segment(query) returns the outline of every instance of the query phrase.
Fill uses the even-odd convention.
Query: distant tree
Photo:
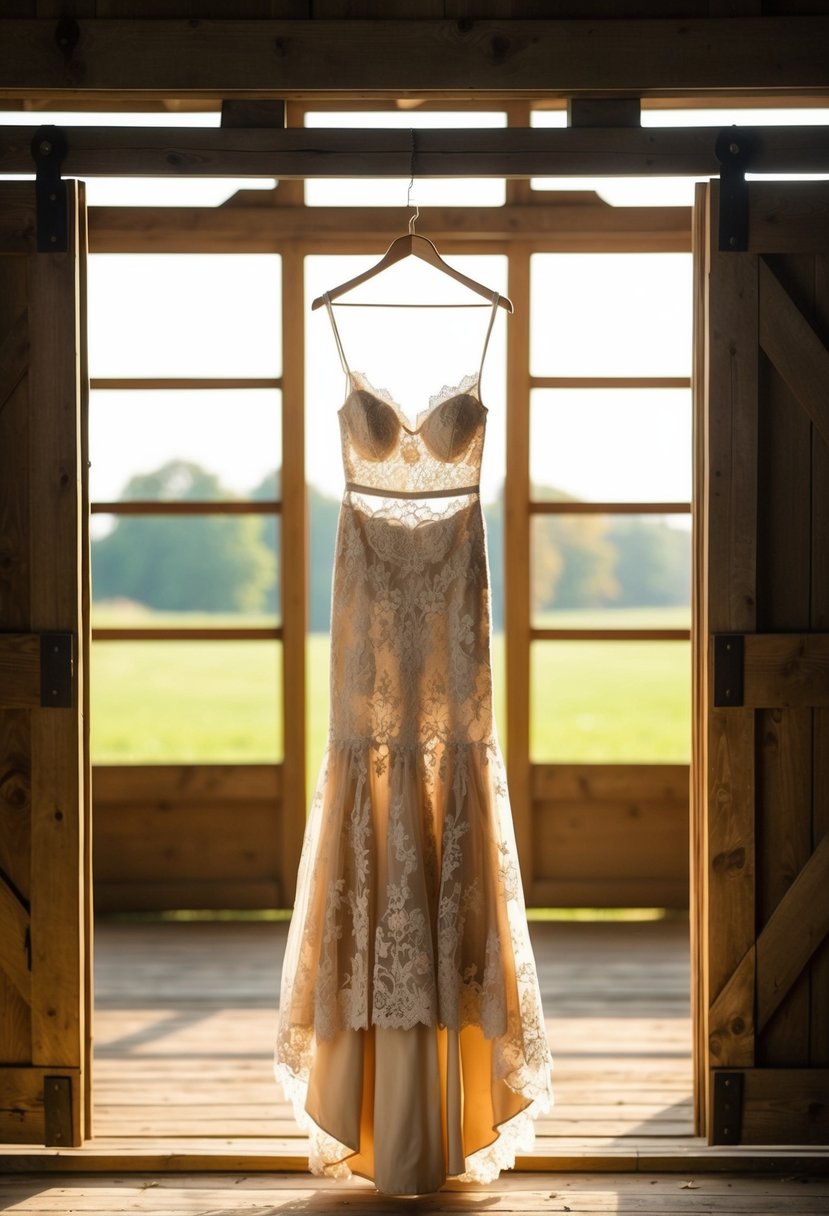
[[[154,516],[120,517],[111,533],[93,544],[93,592],[96,600],[125,597],[159,610],[262,611],[274,570],[273,558],[262,538],[262,519],[254,516],[210,516],[176,517]],[[213,500],[230,497],[217,476],[192,463],[174,459],[153,472],[132,477],[122,493],[123,500]]]
[[[690,600],[690,531],[671,527],[660,519],[619,518],[610,525],[608,536],[616,551],[615,573],[619,584],[619,592],[616,602],[619,606],[662,605],[687,604]]]

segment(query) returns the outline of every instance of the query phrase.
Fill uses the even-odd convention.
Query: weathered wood
[[[218,886],[225,880],[232,882],[268,879],[276,883],[281,869],[279,834],[280,806],[269,802],[195,803],[188,805],[102,804],[96,795],[95,816],[94,869],[96,881],[107,883],[198,881]]]
[[[44,1067],[21,1067],[7,1066],[0,1070],[0,1144],[43,1144],[45,1135],[43,1097],[43,1079],[54,1070]],[[76,1089],[79,1081],[79,1070],[67,1068],[61,1070],[61,1075],[70,1076]]]
[[[117,500],[109,502],[100,500],[92,504],[91,514],[108,514],[129,516],[162,515],[178,516],[185,515],[277,515],[281,513],[282,505],[279,501],[258,500],[196,500]]]
[[[32,708],[40,705],[40,677],[41,673],[40,650],[40,638],[37,634],[0,633],[0,703],[5,708]]]
[[[3,333],[0,339],[0,409],[2,409],[27,373],[29,362],[28,317],[24,310],[19,315]]]
[[[255,192],[256,204],[237,205],[240,195],[222,208],[155,208],[101,207],[90,210],[90,234],[93,252],[272,252],[277,243],[288,242],[318,253],[320,244],[332,252],[376,254],[378,247],[400,234],[400,208],[314,207],[263,205],[260,192]],[[539,251],[580,250],[587,252],[641,251],[686,251],[689,247],[690,214],[688,208],[611,208],[594,194],[545,195],[539,195],[527,205],[479,208],[428,207],[421,210],[421,230],[440,244],[444,252],[491,251],[492,243],[522,237],[535,243]]]
[[[801,310],[813,310],[813,255],[758,258],[759,339],[770,365],[763,360],[759,401],[760,415],[758,541],[758,629],[787,631],[810,628],[811,542],[811,450],[821,422],[810,405],[809,377],[814,375],[813,359],[822,351],[829,368],[829,358]],[[790,889],[812,852],[812,729],[811,690],[816,701],[829,701],[829,636],[824,635],[823,671],[818,647],[817,661],[790,649],[784,669],[784,707],[758,714],[758,834],[763,846],[758,854],[757,921],[760,931],[787,906]],[[810,1004],[808,966],[779,990],[773,1021],[763,1014],[763,994],[770,987],[764,971],[769,962],[760,934],[757,957],[758,1065],[806,1066],[809,1061]],[[790,957],[801,957],[796,947]]]
[[[668,641],[688,641],[690,637],[690,629],[653,628],[649,629],[624,628],[616,629],[543,628],[533,627],[531,631],[531,641],[576,640],[649,641],[653,640]]]
[[[685,764],[613,764],[591,765],[559,764],[551,765],[533,764],[530,769],[532,798],[536,800],[583,800],[586,804],[611,800],[630,799],[680,804],[687,802],[689,769]]]
[[[20,995],[27,1004],[31,1006],[31,972],[28,965],[27,951],[30,929],[30,918],[27,910],[19,898],[11,891],[6,882],[0,879],[0,921],[3,925],[3,933],[0,937],[0,969],[6,978],[12,982]]]
[[[829,702],[829,633],[765,633],[744,635],[744,677],[743,706],[754,708],[828,706]],[[809,532],[806,528],[805,535],[808,544]]]
[[[689,778],[689,897],[691,968],[691,999],[694,1083],[694,1131],[700,1135],[706,1134],[709,1082],[707,1031],[708,1016],[707,953],[705,910],[707,903],[707,881],[705,847],[707,832],[706,774],[708,770],[706,716],[709,693],[707,682],[707,525],[706,476],[707,452],[707,417],[706,374],[707,357],[706,308],[709,254],[709,184],[699,182],[695,187],[692,232],[693,312],[692,440],[693,444],[691,632],[692,689],[691,722],[691,761]]]
[[[282,790],[282,768],[278,765],[252,765],[96,765],[93,772],[95,799],[105,803],[157,804],[162,807],[171,803],[250,801],[264,799],[278,800]]]
[[[92,631],[92,639],[98,641],[149,641],[168,640],[191,641],[211,640],[216,641],[246,641],[279,640],[283,637],[282,627],[194,627],[187,628],[160,627],[154,628],[129,627],[113,628],[95,627]]]
[[[62,172],[74,176],[236,177],[315,178],[408,178],[411,165],[411,141],[409,131],[329,128],[227,130],[206,128],[99,128],[85,127],[67,128],[68,149]],[[498,177],[675,175],[717,176],[720,168],[710,128],[507,128],[422,129],[418,131],[417,176],[423,178]],[[819,127],[775,127],[751,129],[756,148],[751,167],[755,172],[825,172],[829,166],[829,133]],[[8,127],[0,129],[0,172],[8,174],[31,172],[31,127]]]
[[[38,420],[38,442],[29,448],[30,503],[29,538],[33,553],[31,621],[33,629],[63,629],[77,634],[81,617],[80,558],[79,375],[78,356],[77,275],[78,200],[73,182],[68,189],[70,247],[66,255],[33,255],[29,264],[31,336],[30,398]],[[84,853],[81,762],[83,746],[81,715],[77,704],[70,710],[33,710],[31,717],[32,755],[32,1061],[38,1065],[81,1069],[85,1039],[83,990],[85,969],[80,888]],[[73,1086],[73,1127],[77,1143],[83,1136],[81,1086]]]
[[[829,630],[829,448],[821,443],[814,443],[812,450],[812,507],[811,530],[812,554],[811,603],[811,629]],[[813,955],[810,978],[811,998],[810,1062],[814,1065],[829,1067],[829,941],[825,941]],[[812,837],[816,844],[829,833],[829,708],[816,708],[813,715],[813,754]],[[829,255],[815,256],[814,269],[814,317],[825,329],[829,322]]]
[[[708,632],[754,631],[756,618],[757,347],[756,266],[753,260],[710,251],[707,309],[708,365],[707,383],[708,483],[706,538],[708,561],[706,620]],[[709,1001],[713,1003],[752,944],[755,937],[754,906],[754,724],[752,711],[714,710],[709,687],[707,754],[707,944]],[[730,1064],[732,1048],[742,1063],[754,1061],[747,1057],[753,1014],[753,996],[750,983],[738,988],[745,1005],[731,1021],[742,1029],[733,1041],[720,1038],[720,1062]],[[717,190],[713,191],[711,231],[717,233]]]
[[[804,253],[810,256],[829,252],[829,203],[826,197],[825,182],[798,182],[795,190],[790,183],[771,182],[751,182],[749,217],[749,248],[757,254]]]
[[[348,93],[395,97],[496,95],[507,97],[551,93],[561,96],[750,90],[821,89],[828,83],[824,48],[829,34],[824,16],[612,20],[443,21],[439,20],[284,21],[230,20],[80,20],[77,46],[67,49],[55,44],[53,21],[4,20],[0,45],[0,79],[4,96],[16,97],[58,96],[127,98],[137,93],[164,98],[195,92],[202,97],[273,96],[275,81],[281,96]],[[369,82],[363,67],[373,65]]]
[[[748,1069],[743,1073],[743,1139],[745,1143],[760,1144],[779,1143],[781,1127],[785,1127],[788,1143],[806,1144],[829,1144],[829,1069],[814,1069],[778,1068]]]
[[[826,395],[826,385],[829,380],[829,349],[783,286],[766,260],[759,259],[759,334],[761,346],[825,441],[829,445],[829,402]]]
[[[829,834],[822,840],[786,891],[759,936],[757,943],[757,1015],[758,1029],[764,1029],[800,973],[829,930],[829,900],[825,899],[829,885]]]
[[[532,514],[551,515],[574,514],[690,514],[691,504],[686,501],[662,502],[613,502],[570,500],[534,500],[531,504]]]
[[[282,377],[145,377],[116,377],[104,378],[96,377],[91,379],[89,387],[94,391],[121,390],[139,391],[172,389],[177,390],[232,389],[277,389],[282,387]]]
[[[278,880],[178,879],[163,881],[152,878],[143,881],[124,881],[110,882],[96,879],[94,883],[94,897],[96,910],[101,913],[163,912],[184,909],[209,910],[214,909],[257,910],[283,907],[288,901]]]
[[[530,528],[529,502],[530,408],[529,371],[530,347],[530,248],[523,245],[512,251],[509,261],[508,293],[515,309],[507,325],[507,374],[506,475],[504,491],[504,584],[511,589],[505,605],[506,715],[507,722],[506,755],[512,813],[525,893],[529,894],[533,869],[532,856],[532,814],[529,751],[530,729],[530,633],[531,611]]]
[[[284,744],[282,813],[280,823],[281,865],[281,895],[288,905],[293,905],[307,813],[306,786],[306,715],[307,681],[306,648],[308,616],[308,515],[305,476],[305,421],[303,404],[305,396],[305,310],[296,304],[304,299],[304,258],[298,251],[284,251],[282,257],[282,328],[283,387],[281,427],[283,456],[281,489],[284,503],[281,528],[280,576],[283,646],[283,679],[278,694],[282,697]]]

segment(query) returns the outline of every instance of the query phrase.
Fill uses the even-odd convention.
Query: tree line
[[[281,570],[278,516],[241,515],[120,516],[108,534],[92,542],[93,597],[96,601],[128,599],[155,610],[260,613],[277,611]],[[655,517],[573,515],[540,515],[533,520],[532,547],[533,600],[538,612],[562,609],[688,604],[690,596],[690,536]],[[309,491],[310,556],[310,629],[316,633],[329,627],[331,584],[339,501],[310,486]],[[169,500],[210,501],[234,498],[217,475],[191,462],[172,460],[155,471],[131,477],[122,494],[122,500]],[[503,505],[500,499],[484,506],[490,556],[493,628],[503,626],[503,570],[499,556],[503,542]],[[252,489],[249,497],[260,502],[278,497],[280,477],[275,470]],[[550,487],[534,487],[535,497],[559,500],[566,496]]]

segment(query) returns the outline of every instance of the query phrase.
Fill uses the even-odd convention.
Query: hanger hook
[[[415,225],[419,215],[419,208],[416,202],[412,203],[411,196],[414,185],[415,157],[415,133],[414,129],[410,129],[411,144],[410,163],[410,179],[407,191],[407,208],[414,208],[414,214],[409,218],[408,229],[410,235],[415,235]]]

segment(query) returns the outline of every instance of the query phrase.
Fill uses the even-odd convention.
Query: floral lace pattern
[[[478,482],[485,418],[470,381],[440,393],[415,429],[409,428],[390,401],[361,381],[340,413],[347,478],[381,495],[346,490],[337,535],[331,641],[331,715],[327,751],[308,819],[282,979],[275,1069],[311,1138],[312,1169],[342,1175],[351,1149],[315,1125],[303,1107],[316,1044],[347,1030],[478,1027],[492,1044],[492,1076],[526,1101],[522,1110],[500,1126],[494,1142],[467,1150],[465,1177],[488,1181],[532,1139],[532,1117],[549,1105],[551,1062],[524,908],[504,769],[492,719],[489,599],[484,523],[478,494],[467,490]],[[395,495],[427,489],[432,497],[409,500]]]

